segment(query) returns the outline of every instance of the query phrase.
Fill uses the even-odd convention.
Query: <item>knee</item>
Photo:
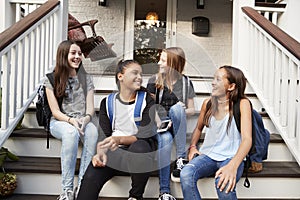
[[[129,146],[128,151],[135,153],[146,153],[151,151],[151,147],[149,143],[147,141],[143,140],[137,140],[137,141],[133,143]]]
[[[79,132],[74,126],[70,125],[69,127],[65,129],[65,134],[63,134],[62,138],[63,136],[63,140],[65,136],[65,140],[66,140],[70,142],[74,143],[79,141]]]
[[[180,178],[181,184],[186,185],[190,185],[192,180],[193,175],[194,171],[193,173],[193,168],[187,165],[181,170],[180,174]]]
[[[227,193],[226,192],[228,185],[228,183],[225,188],[221,191],[219,187],[218,188],[218,183],[220,179],[218,178],[216,178],[215,181],[215,186],[218,196],[219,199],[232,199],[231,196],[234,195],[235,191],[236,190],[230,191]]]
[[[184,110],[183,106],[178,103],[176,104],[172,106],[171,105],[170,112],[169,110],[170,115],[174,116],[183,115],[185,112],[185,108]]]
[[[173,138],[172,134],[168,131],[167,131],[164,133],[160,134],[158,141],[159,143],[163,145],[167,144],[172,143],[173,139]]]
[[[88,180],[92,180],[96,177],[97,173],[93,165],[92,166],[92,162],[90,162],[84,174],[84,179]]]
[[[85,131],[85,135],[86,135],[93,140],[97,141],[98,139],[98,131],[95,125],[90,122],[90,123],[87,124]]]

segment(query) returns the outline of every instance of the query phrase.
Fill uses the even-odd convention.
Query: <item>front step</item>
[[[22,158],[17,162],[7,162],[5,166],[5,170],[15,172],[18,176],[18,187],[15,194],[31,194],[58,195],[61,191],[60,158],[60,141],[53,138],[50,139],[50,149],[46,149],[46,143],[45,134],[42,129],[22,129],[14,132],[11,137],[4,145]],[[300,194],[298,187],[300,183],[300,168],[291,155],[279,134],[271,134],[271,138],[268,159],[265,163],[265,168],[263,172],[251,175],[250,179],[251,185],[250,189],[246,189],[243,185],[244,178],[238,183],[237,188],[239,199],[269,198],[274,199],[299,198]],[[130,177],[126,176],[116,176],[106,184],[100,195],[104,197],[126,198],[130,185]],[[201,193],[204,198],[213,199],[217,199],[213,185],[213,178],[207,178],[198,182]],[[145,198],[157,198],[159,188],[159,184],[157,174],[154,173],[148,183],[145,194]],[[175,197],[182,198],[180,183],[175,183],[171,182],[171,190]],[[22,156],[30,155],[34,157],[22,157]]]
[[[281,198],[279,199],[300,198],[300,192],[298,187],[300,183],[300,168],[296,162],[264,162],[264,169],[262,172],[254,174],[249,174],[249,179],[251,183],[251,187],[248,189],[243,186],[244,179],[243,177],[237,185],[238,197],[240,199],[268,198],[275,199]],[[32,157],[20,157],[20,160],[16,162],[10,161],[5,164],[6,171],[11,171],[17,174],[18,178],[18,187],[15,193],[18,194],[34,194],[57,195],[60,193],[60,158]],[[130,177],[125,175],[120,175],[115,177],[106,184],[100,194],[103,197],[127,198],[126,197],[130,188]],[[198,180],[198,187],[200,188],[200,192],[204,198],[217,198],[215,193],[214,184],[214,177]],[[147,185],[145,193],[145,198],[156,198],[159,193],[157,172],[154,172]],[[177,198],[182,198],[180,183],[171,182],[171,190],[173,195]],[[76,172],[78,174],[78,164]]]
[[[56,139],[50,138],[50,149],[46,149],[46,143],[45,134],[42,129],[36,129],[37,125],[35,118],[35,106],[33,102],[31,109],[26,112],[23,121],[23,125],[29,129],[25,129],[14,132],[4,145],[6,147],[18,156],[31,156],[39,160],[23,163],[20,161],[15,164],[23,166],[19,169],[13,169],[13,167],[7,170],[13,170],[18,176],[18,187],[15,194],[33,194],[52,195],[53,200],[61,193],[60,156],[60,150],[61,142]],[[257,175],[250,177],[251,188],[247,189],[243,186],[244,178],[237,184],[237,190],[239,199],[300,199],[299,184],[300,179],[299,174],[299,167],[280,136],[276,134],[272,134],[268,158],[264,172],[261,177]],[[99,196],[111,198],[100,198],[104,200],[117,200],[126,199],[131,182],[129,176],[116,176],[105,185]],[[101,99],[115,89],[112,83],[115,79],[112,77],[94,77],[95,86],[100,88],[95,88],[95,108],[98,109]],[[208,97],[211,85],[209,78],[206,80],[192,79],[197,96],[195,98],[196,110],[200,109],[203,99]],[[201,194],[206,199],[217,199],[214,187],[213,178],[207,178],[198,182]],[[149,181],[145,193],[145,198],[149,200],[152,199],[157,199],[159,191],[159,184],[157,175],[153,175]],[[247,86],[247,96],[250,97],[253,107],[257,110],[261,110],[262,106],[253,93],[253,90]],[[182,198],[180,183],[175,183],[171,182],[171,191],[178,200]],[[268,116],[264,114],[263,118],[266,128],[272,133],[277,133],[276,129]],[[188,138],[196,124],[197,115],[188,119]],[[56,171],[49,171],[52,166],[56,166]],[[280,172],[280,170],[291,173],[288,175]],[[268,169],[268,162],[273,168]],[[147,76],[143,83],[147,83]],[[77,157],[80,158],[80,150]],[[270,174],[273,170],[273,175]],[[75,177],[75,183],[77,182]]]
[[[61,141],[56,139],[51,136],[50,139],[50,147],[48,150],[46,147],[46,133],[43,129],[39,128],[32,128],[28,129],[23,129],[14,131],[11,136],[4,145],[8,149],[15,154],[19,156],[27,156],[29,155],[35,157],[55,157],[59,158],[60,156]],[[292,155],[288,149],[280,135],[276,134],[271,134],[269,149],[268,157],[267,161],[295,161]],[[189,139],[190,141],[191,132],[187,137],[187,145],[189,145]],[[81,153],[81,147],[79,150],[77,157],[79,158]]]

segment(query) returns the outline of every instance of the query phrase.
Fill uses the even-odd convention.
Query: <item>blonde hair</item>
[[[157,76],[156,83],[156,87],[159,89],[163,89],[165,84],[168,89],[172,92],[173,90],[173,81],[178,80],[182,74],[183,71],[186,63],[185,54],[182,48],[178,47],[171,47],[169,48],[161,50],[167,54],[167,64],[169,68],[168,69],[165,73],[158,73]]]

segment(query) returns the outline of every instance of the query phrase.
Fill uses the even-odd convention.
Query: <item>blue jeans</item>
[[[80,186],[83,175],[91,160],[93,155],[95,155],[97,141],[98,139],[98,132],[96,126],[91,122],[87,123],[84,133],[86,134],[81,135],[77,129],[72,125],[64,121],[60,121],[52,119],[50,123],[50,131],[53,136],[58,139],[62,140],[61,153],[61,157],[62,179],[62,187],[63,191],[69,190],[73,190],[74,179],[78,148],[79,140],[81,140],[83,144],[78,180],[78,186]]]
[[[179,158],[179,157],[184,158],[186,155],[185,149],[186,139],[186,116],[185,109],[179,104],[174,104],[170,109],[169,113],[169,117],[172,121],[172,133],[169,131],[157,134],[158,148],[158,161],[159,173],[160,193],[170,193],[170,170],[171,156],[173,141],[173,137],[176,144],[176,157]]]
[[[223,161],[216,161],[203,154],[191,160],[187,165],[185,165],[181,172],[180,177],[182,190],[184,199],[193,200],[201,200],[201,197],[197,187],[197,183],[198,179],[214,175],[217,170],[228,163],[232,159],[228,159]],[[233,192],[225,193],[226,189],[221,192],[217,187],[217,184],[220,178],[215,178],[215,187],[217,191],[218,199],[221,200],[237,200],[236,191],[235,187]],[[238,168],[237,172],[236,181],[237,183],[241,177],[243,173],[244,165],[243,161]]]

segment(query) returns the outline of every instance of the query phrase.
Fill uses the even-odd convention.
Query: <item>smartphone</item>
[[[157,132],[164,132],[168,130],[170,126],[169,123],[170,125],[171,121],[169,118],[168,120],[164,120],[161,122],[161,126],[158,128]]]
[[[195,153],[192,158],[193,159],[199,156],[199,154],[197,153]]]

